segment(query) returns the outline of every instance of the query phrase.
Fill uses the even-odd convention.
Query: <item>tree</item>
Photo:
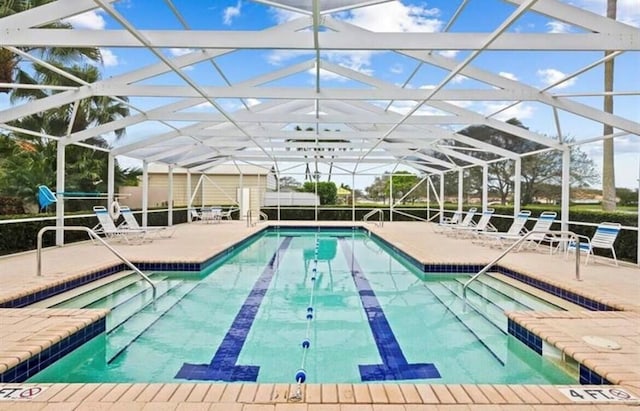
[[[281,177],[279,180],[279,186],[281,190],[285,189],[292,190],[296,191],[299,190],[302,184],[294,178],[289,176],[284,176],[286,177]]]
[[[337,200],[337,188],[334,182],[306,182],[303,184],[302,191],[307,192],[316,193],[316,185],[317,187],[317,193],[320,200],[320,205],[332,204],[336,204]]]
[[[36,47],[34,48],[19,48],[23,51],[34,54],[39,57],[49,62],[55,62],[65,65],[82,61],[86,59],[96,62],[101,62],[102,58],[98,48],[48,48]],[[21,66],[23,62],[23,57],[5,48],[0,48],[0,82],[5,83],[16,83],[16,77],[26,73]],[[53,0],[0,0],[0,18],[15,14],[52,2]],[[71,24],[63,22],[55,22],[42,26],[42,28],[67,29],[73,28]],[[4,88],[0,87],[0,93],[7,93],[11,92],[12,88]]]
[[[603,197],[602,206],[604,211],[614,211],[616,207],[615,171],[614,164],[614,143],[612,138],[603,140],[603,156],[602,177]],[[613,113],[613,96],[605,93],[613,92],[614,72],[614,57],[604,62],[604,90],[605,92],[603,108],[605,113]],[[614,20],[617,18],[617,0],[607,0],[607,17]],[[613,127],[607,124],[603,124],[603,135],[609,135],[613,134]],[[605,57],[611,54],[613,51],[605,51]]]
[[[540,192],[540,184],[561,184],[562,156],[559,151],[547,151],[534,155],[523,157],[521,165],[521,204],[531,204]],[[484,125],[467,127],[459,133],[510,151],[520,154],[544,148],[545,146]],[[515,163],[509,159],[488,164],[488,188],[490,192],[500,197],[503,204],[512,196],[514,184],[513,177],[515,173]],[[585,185],[595,182],[598,176],[593,161],[577,147],[572,147],[571,152],[571,173],[570,177],[572,185]],[[466,193],[482,192],[482,169],[478,167],[473,167],[468,170],[468,174],[464,181]],[[492,153],[477,152],[475,156],[486,161],[497,159],[496,155]],[[518,119],[511,119],[506,122],[519,127],[526,128]],[[457,175],[449,179],[457,181]],[[465,145],[455,142],[451,142],[459,146]],[[567,138],[564,142],[569,142],[573,139]]]
[[[408,201],[414,202],[418,198],[426,195],[426,189],[423,184],[420,187],[413,189],[416,184],[420,181],[419,177],[407,171],[398,171],[393,174],[393,198],[399,199],[411,191],[409,195],[402,200],[402,204]],[[391,192],[391,173],[385,172],[382,176],[376,177],[371,185],[365,188],[365,190],[370,198],[374,200],[386,202],[387,198],[390,198]]]

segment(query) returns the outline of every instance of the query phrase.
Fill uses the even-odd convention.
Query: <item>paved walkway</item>
[[[387,411],[432,409],[445,410],[514,410],[620,409],[621,404],[599,405],[573,402],[553,386],[496,385],[358,384],[341,384],[307,385],[303,404],[289,401],[293,386],[274,384],[45,384],[48,388],[35,399],[19,402],[0,402],[0,409],[82,409],[255,410],[362,411],[371,410]],[[636,266],[612,267],[599,262],[581,266],[582,281],[575,280],[575,263],[570,259],[541,252],[521,252],[508,255],[501,265],[624,310],[626,312],[597,312],[577,310],[566,313],[509,313],[510,318],[534,332],[564,355],[591,366],[602,376],[620,384],[622,388],[640,397],[640,271]],[[0,258],[1,302],[119,262],[107,249],[88,242],[44,250],[43,256],[43,276],[36,276],[36,258],[34,252]],[[173,238],[156,240],[152,243],[140,245],[116,245],[117,249],[128,258],[137,261],[201,262],[265,226],[248,227],[242,222],[224,222],[217,224],[180,224]],[[480,246],[467,241],[434,233],[431,223],[385,223],[384,228],[368,225],[371,230],[423,263],[463,263],[486,264],[499,254],[500,250]],[[30,346],[26,341],[34,336],[14,324],[18,310],[0,310],[0,358],[13,358],[20,349],[20,341],[24,338],[24,348]],[[621,349],[599,348],[583,340],[584,336],[605,338]],[[49,310],[37,310],[36,314],[20,309],[24,321],[39,322],[28,318],[45,315]],[[78,320],[101,317],[100,313],[85,314],[78,310],[69,317],[78,316]],[[312,222],[289,222],[282,225],[317,225]],[[325,222],[320,225],[352,225],[340,222]],[[56,327],[60,333],[69,333],[68,327]]]

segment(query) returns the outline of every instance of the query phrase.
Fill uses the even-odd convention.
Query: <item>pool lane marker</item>
[[[250,365],[236,365],[239,356],[255,318],[273,277],[278,268],[280,257],[289,246],[293,237],[287,236],[283,240],[278,249],[273,255],[254,285],[235,318],[214,356],[209,364],[194,364],[184,363],[174,378],[194,380],[223,381],[227,382],[242,381],[257,381],[260,366]]]
[[[367,319],[383,364],[359,365],[361,381],[402,380],[438,378],[442,377],[433,363],[418,363],[412,364],[408,363],[370,284],[355,258],[351,248],[344,237],[340,237],[339,241],[350,269],[352,278],[358,291],[362,305],[367,315]]]

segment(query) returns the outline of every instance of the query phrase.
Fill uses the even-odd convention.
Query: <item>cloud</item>
[[[521,103],[507,109],[492,117],[498,120],[505,121],[512,118],[516,118],[522,120],[532,118],[535,112],[535,107],[531,106],[526,103]],[[491,114],[511,104],[511,102],[482,102],[484,115]]]
[[[469,80],[469,78],[463,75],[457,74],[459,75],[454,76],[450,81],[451,84],[459,84],[467,80]]]
[[[436,8],[429,8],[418,5],[406,5],[398,1],[393,1],[356,9],[341,14],[341,19],[347,22],[375,32],[435,32],[441,30],[444,22],[436,17],[440,14],[440,10]]]
[[[440,55],[447,58],[455,58],[459,52],[459,50],[443,50],[436,52]]]
[[[114,54],[111,50],[104,48],[100,48],[100,52],[102,57],[103,65],[106,67],[111,67],[116,66],[120,63],[119,62],[118,56]]]
[[[176,57],[185,55],[194,52],[194,50],[189,48],[170,48],[169,51],[172,56],[176,56]]]
[[[546,87],[557,82],[567,76],[564,73],[556,69],[550,68],[546,69],[539,69],[536,73]],[[569,87],[575,84],[576,79],[575,77],[554,87],[560,89]]]
[[[242,4],[241,0],[239,0],[236,5],[237,6],[230,6],[224,9],[223,16],[223,21],[225,25],[231,25],[234,18],[240,16],[241,12]]]
[[[617,20],[626,24],[631,25],[636,27],[640,27],[640,7],[638,7],[638,0],[617,0]],[[606,15],[607,0],[562,0],[566,3],[573,4],[577,6],[601,15]]]
[[[279,8],[271,7],[270,12],[277,24],[282,24],[294,20],[303,16],[302,14],[287,10]]]
[[[567,33],[571,32],[571,26],[568,24],[558,21],[551,21],[546,24],[549,33]]]
[[[397,63],[390,67],[390,72],[395,74],[399,74],[403,73],[404,70],[402,65]]]
[[[69,18],[64,20],[66,22],[71,24],[75,28],[79,29],[102,30],[106,28],[106,22],[102,15],[101,16],[101,11],[92,10]]]
[[[245,98],[245,103],[250,107],[257,106],[255,105],[261,104],[261,101],[259,99],[253,98],[247,98],[246,100]]]
[[[512,73],[506,72],[499,72],[498,74],[503,77],[514,81],[518,81],[518,79],[516,75]]]

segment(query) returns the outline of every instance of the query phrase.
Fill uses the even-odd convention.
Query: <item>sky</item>
[[[333,14],[332,17],[378,32],[430,32],[443,31],[460,2],[451,0],[399,0]],[[472,65],[541,89],[601,58],[601,53],[573,51],[569,59],[563,52],[523,52],[484,52],[473,61]],[[241,30],[261,30],[300,16],[296,13],[249,0],[174,0],[175,7],[181,12],[192,29]],[[324,52],[322,57],[330,62],[371,75],[389,83],[403,85],[418,64],[415,60],[389,52],[362,51],[358,52]],[[314,57],[312,53],[287,50],[242,50],[215,59],[231,83],[237,83],[293,63],[306,61]],[[449,30],[453,32],[491,32],[514,10],[513,6],[499,0],[472,0]],[[149,0],[127,0],[116,3],[116,8],[139,29],[181,29],[180,23],[163,2],[152,2],[158,6],[150,7]],[[615,140],[616,168],[616,186],[638,188],[640,153],[640,136],[629,136]],[[119,48],[103,48],[103,79],[117,75],[158,61],[149,51]],[[524,102],[494,117],[501,120],[516,117],[533,131],[550,136],[557,135],[553,113],[549,108],[540,104]],[[616,90],[640,92],[640,53],[624,53],[615,60]],[[527,13],[508,28],[513,32],[544,32],[548,33],[581,32],[579,28],[533,13]],[[560,111],[562,133],[578,141],[602,135],[602,125]],[[599,66],[550,90],[559,93],[576,93],[602,90],[603,68]],[[68,19],[76,29],[121,29],[120,25],[103,11],[94,11]],[[448,72],[423,64],[406,87],[427,89],[438,85]],[[616,96],[614,113],[640,123],[640,96]],[[187,68],[186,73],[204,85],[224,85],[224,80],[204,62]],[[618,0],[618,20],[636,27],[640,27],[640,8],[637,0]],[[127,129],[127,137],[120,144],[166,130],[163,126],[147,124]],[[312,86],[315,74],[311,71],[297,74],[273,83],[282,86]],[[455,104],[489,115],[505,106],[506,102],[459,102]],[[326,87],[359,87],[332,72],[322,72],[322,84]],[[566,2],[604,15],[606,0],[571,0]],[[459,75],[445,88],[487,88],[487,85]],[[132,97],[131,102],[141,109],[149,109],[171,100]],[[602,142],[580,146],[601,167]],[[176,75],[166,75],[148,80],[147,84],[184,84]],[[601,109],[602,97],[575,97],[576,101]],[[415,102],[395,102],[391,109],[403,114],[407,113]],[[228,112],[242,108],[239,100],[218,101]],[[439,53],[462,61],[469,53],[452,50]],[[165,56],[177,56],[193,51],[188,49],[165,49]],[[0,98],[0,110],[10,104],[3,94]],[[418,114],[427,115],[433,113],[434,109],[422,108]],[[250,99],[245,102],[251,105],[261,103]],[[125,159],[123,164],[139,164]],[[388,166],[373,171],[391,170]],[[350,176],[343,181],[351,185]]]

